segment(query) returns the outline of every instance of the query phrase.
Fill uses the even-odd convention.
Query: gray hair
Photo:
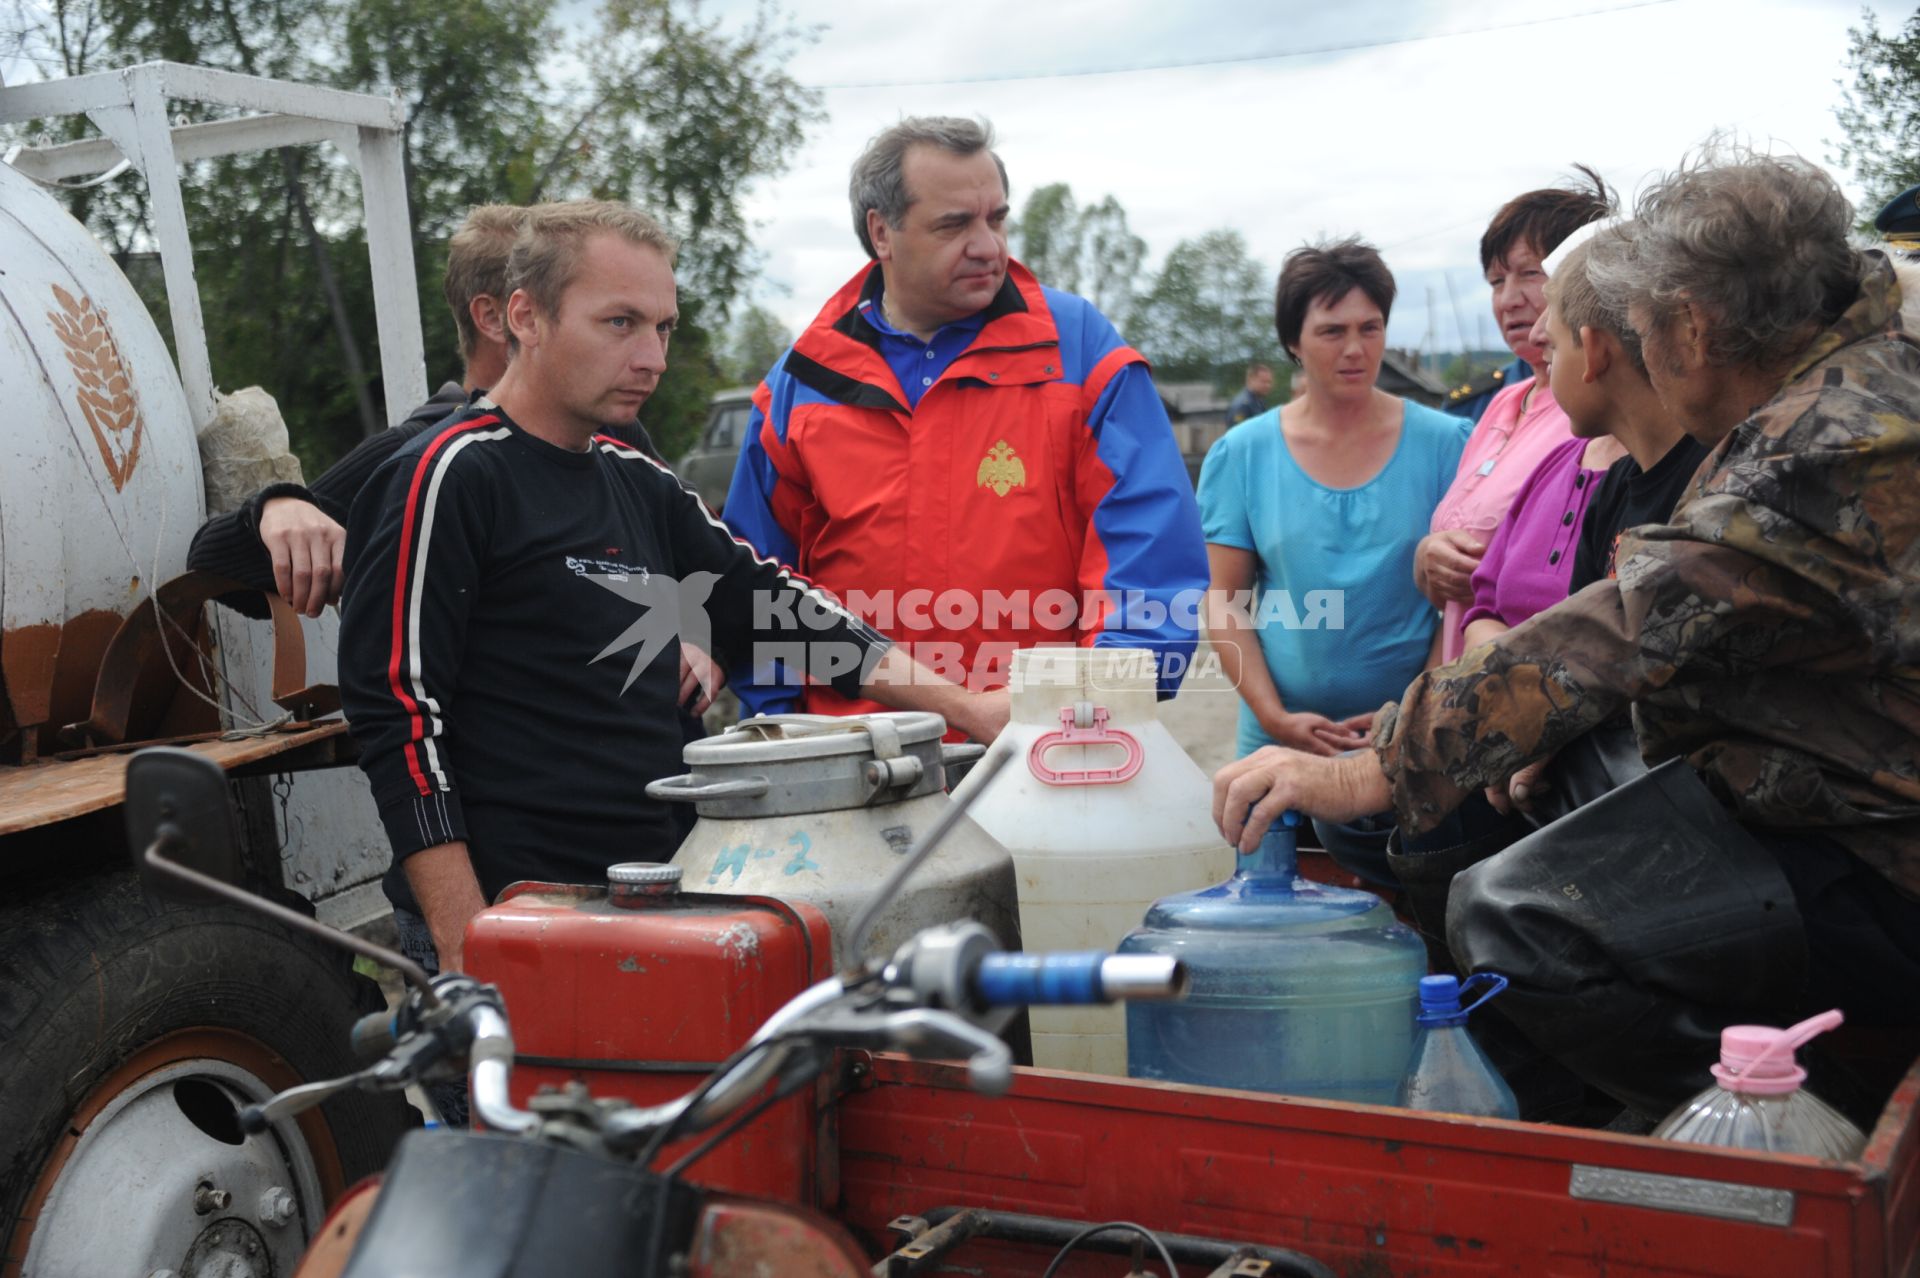
[[[1835,181],[1821,169],[1798,156],[1776,157],[1712,141],[1693,158],[1640,195],[1630,235],[1602,237],[1589,256],[1588,270],[1598,290],[1649,313],[1656,331],[1690,301],[1710,317],[1705,352],[1713,365],[1774,368],[1787,362],[1857,297],[1861,258],[1848,241],[1854,213]]]
[[[849,192],[856,235],[870,259],[877,255],[867,228],[867,210],[877,210],[889,226],[899,228],[911,203],[903,173],[905,154],[916,144],[930,145],[965,159],[985,150],[993,155],[1005,195],[1011,195],[1005,164],[993,151],[994,137],[990,122],[953,117],[908,117],[873,137],[851,169]]]
[[[1608,333],[1617,340],[1634,369],[1644,375],[1646,371],[1641,339],[1628,321],[1627,306],[1618,294],[1605,292],[1595,284],[1591,268],[1593,257],[1608,242],[1631,239],[1633,223],[1606,229],[1597,233],[1594,238],[1569,250],[1552,271],[1545,294],[1571,332],[1576,349],[1581,343],[1580,332],[1584,327]]]

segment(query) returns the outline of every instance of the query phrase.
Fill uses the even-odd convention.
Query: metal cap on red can
[[[637,862],[614,864],[606,869],[611,899],[616,905],[646,903],[679,893],[681,882],[681,869],[678,865]]]

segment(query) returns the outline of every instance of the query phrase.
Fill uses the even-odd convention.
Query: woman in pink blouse
[[[1542,379],[1531,377],[1504,388],[1492,401],[1468,441],[1452,485],[1433,514],[1430,533],[1416,549],[1414,572],[1416,586],[1445,614],[1439,637],[1441,661],[1455,660],[1464,649],[1465,616],[1474,599],[1473,576],[1487,550],[1490,538],[1523,486],[1548,455],[1572,439],[1568,422]],[[1515,197],[1499,210],[1482,237],[1480,255],[1503,339],[1518,358],[1537,368],[1541,350],[1532,333],[1545,307],[1543,259],[1576,229],[1611,212],[1611,196],[1603,181],[1590,169],[1576,165],[1592,186],[1540,189]]]

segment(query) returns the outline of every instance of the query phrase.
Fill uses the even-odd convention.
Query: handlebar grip
[[[398,1013],[393,1011],[382,1011],[363,1016],[355,1022],[350,1032],[350,1043],[357,1059],[368,1064],[379,1060],[394,1048],[399,1038]]]
[[[973,995],[985,1006],[1006,1006],[1097,1004],[1132,999],[1176,998],[1186,990],[1185,966],[1171,957],[1155,955],[1116,955],[1100,952],[1042,954],[1002,953],[984,955],[973,981]]]

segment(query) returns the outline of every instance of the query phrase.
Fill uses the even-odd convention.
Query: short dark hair
[[[1282,349],[1295,364],[1299,362],[1293,348],[1298,343],[1308,310],[1316,299],[1335,305],[1357,287],[1380,309],[1383,320],[1389,317],[1396,290],[1394,278],[1377,249],[1355,236],[1340,240],[1300,246],[1287,254],[1276,285],[1275,326]]]
[[[1614,195],[1594,169],[1576,163],[1575,168],[1580,175],[1571,186],[1541,188],[1512,198],[1495,214],[1480,242],[1480,256],[1483,273],[1497,262],[1503,262],[1516,245],[1525,243],[1542,259],[1554,251],[1575,229],[1613,213]]]

